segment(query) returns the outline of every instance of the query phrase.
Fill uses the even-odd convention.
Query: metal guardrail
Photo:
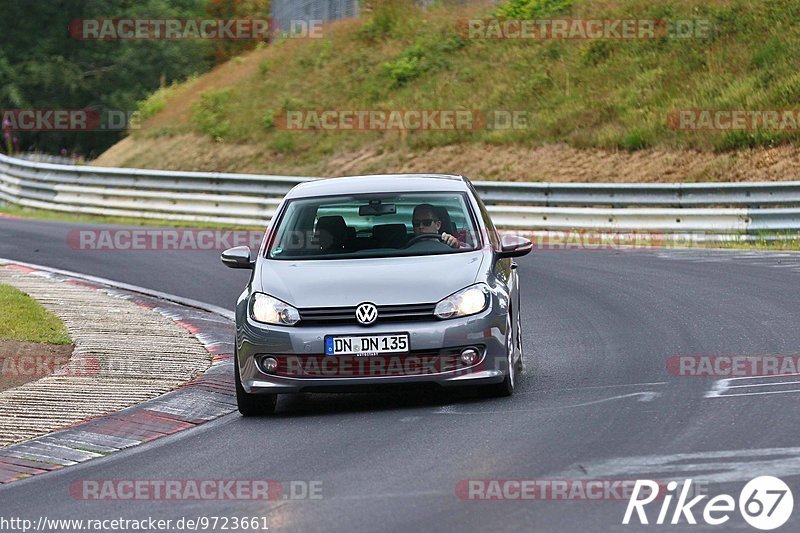
[[[612,207],[648,206],[663,207],[733,206],[742,207],[758,207],[776,205],[800,205],[800,181],[781,182],[703,183],[614,184],[610,183],[526,183],[504,182],[481,182],[481,195],[487,202],[551,206],[578,206],[601,205]]]
[[[800,181],[782,182],[668,184],[617,184],[473,182],[496,222],[501,227],[523,229],[585,229],[608,231],[656,231],[663,232],[746,233],[800,231]],[[32,162],[0,155],[0,200],[21,206],[78,213],[254,225],[263,225],[270,219],[283,196],[296,184],[315,179],[300,177],[93,167]]]

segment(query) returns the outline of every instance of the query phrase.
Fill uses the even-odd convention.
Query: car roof
[[[303,198],[344,194],[357,194],[391,192],[449,192],[454,191],[463,192],[468,190],[467,182],[462,176],[442,174],[385,174],[377,175],[352,176],[320,179],[301,183],[292,188],[286,196],[288,198]]]

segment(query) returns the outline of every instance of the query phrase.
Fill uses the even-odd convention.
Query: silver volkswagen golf
[[[255,258],[248,247],[231,248],[221,255],[226,266],[253,270],[249,283],[237,301],[235,379],[239,412],[246,416],[268,414],[275,410],[278,393],[334,392],[403,386],[436,387],[479,385],[491,396],[511,396],[522,365],[519,279],[513,259],[531,252],[531,241],[515,236],[499,237],[487,211],[469,180],[458,175],[380,175],[323,179],[294,186],[278,207]]]

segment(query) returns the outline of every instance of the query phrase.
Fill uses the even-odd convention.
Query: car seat
[[[320,250],[324,252],[336,252],[344,250],[347,237],[347,226],[342,216],[323,216],[318,219],[314,236],[314,243],[318,244]]]
[[[373,228],[373,247],[378,248],[399,248],[405,245],[408,238],[406,225],[401,223],[389,224],[375,225]]]

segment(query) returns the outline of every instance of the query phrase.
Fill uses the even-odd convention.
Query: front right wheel
[[[242,386],[239,368],[238,358],[235,354],[233,361],[237,403],[238,410],[242,416],[249,417],[263,416],[273,414],[275,410],[277,402],[277,394],[262,394],[260,395],[247,393]]]

